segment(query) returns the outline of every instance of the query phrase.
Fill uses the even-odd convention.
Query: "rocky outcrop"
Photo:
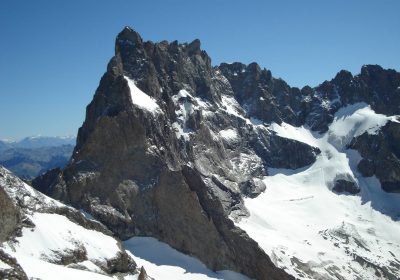
[[[368,177],[375,175],[381,183],[383,189],[388,192],[400,192],[400,149],[398,143],[400,143],[400,122],[390,121],[376,134],[371,134],[365,133],[356,138],[350,143],[350,147],[359,151],[362,157],[362,158],[357,167],[363,176]]]
[[[44,173],[38,176],[31,181],[32,186],[36,188],[39,191],[43,193],[46,193],[47,189],[42,189],[42,187],[49,188],[53,182],[55,182],[61,171],[61,169],[59,168],[53,168],[55,169],[51,169]]]
[[[273,122],[280,123],[283,121],[296,125],[300,125],[299,120],[295,113],[300,109],[299,106],[301,98],[301,93],[298,89],[289,87],[287,83],[280,79],[276,79],[272,77],[271,71],[265,69],[261,69],[257,63],[253,63],[246,65],[239,63],[234,63],[230,64],[222,63],[218,68],[231,84],[235,98],[248,114],[252,117],[268,123]]]
[[[338,193],[343,193],[356,194],[360,192],[360,188],[359,187],[355,182],[342,179],[340,179],[335,181],[332,190]]]
[[[151,280],[154,279],[148,276],[146,271],[143,266],[142,266],[140,270],[139,277],[138,275],[138,280]]]
[[[1,262],[0,271],[0,278],[3,279],[28,280],[28,278],[26,274],[15,258],[6,253],[1,249],[0,250],[0,264]]]
[[[295,169],[307,166],[315,162],[316,156],[322,152],[316,147],[312,147],[302,142],[296,141],[286,138],[275,135],[268,135],[267,138],[259,137],[254,144],[255,148],[259,153],[265,159],[268,166],[276,168]]]
[[[13,203],[11,199],[5,191],[4,189],[0,188],[0,210],[1,208],[0,215],[0,243],[5,241],[14,234],[17,228],[18,224],[20,220],[20,213],[17,207]]]

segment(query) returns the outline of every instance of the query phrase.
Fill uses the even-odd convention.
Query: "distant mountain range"
[[[0,164],[4,166],[12,171],[21,178],[29,180],[52,168],[61,167],[65,166],[69,159],[75,146],[76,138],[71,136],[65,137],[31,136],[18,141],[0,140]]]
[[[26,137],[21,140],[17,141],[4,140],[0,140],[0,151],[11,148],[29,148],[27,149],[35,148],[52,147],[66,145],[75,145],[76,140],[76,136],[29,136],[31,137]]]

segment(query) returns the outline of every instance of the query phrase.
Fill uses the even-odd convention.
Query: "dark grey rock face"
[[[266,159],[267,165],[275,168],[296,169],[309,165],[315,162],[316,156],[321,152],[318,148],[310,146],[304,143],[286,138],[274,135],[269,135],[267,139],[262,139],[265,141],[257,141],[254,145],[260,146],[264,144],[264,154]],[[259,154],[263,154],[261,150]]]
[[[1,261],[9,266],[9,268],[0,268],[0,278],[3,279],[27,280],[28,280],[28,278],[26,274],[15,258],[6,253],[1,249],[0,250],[0,261]]]
[[[0,215],[0,243],[4,242],[12,236],[15,232],[17,228],[18,224],[20,220],[20,213],[17,207],[16,208],[11,199],[8,195],[4,190],[4,189],[0,187],[0,210],[1,208]]]
[[[315,88],[291,88],[283,80],[273,78],[270,71],[261,68],[255,63],[247,65],[236,63],[213,67],[207,53],[200,49],[199,39],[190,44],[144,42],[138,33],[127,27],[116,38],[115,56],[111,60],[91,103],[87,107],[85,122],[79,130],[76,146],[70,162],[58,175],[48,174],[38,180],[36,186],[51,196],[88,211],[122,239],[137,235],[153,236],[179,250],[197,257],[212,269],[231,269],[257,279],[291,279],[284,271],[275,267],[269,258],[247,234],[235,226],[228,216],[239,218],[247,213],[243,205],[243,196],[255,197],[266,188],[259,179],[268,174],[267,167],[296,169],[312,164],[320,152],[318,149],[297,141],[281,137],[268,130],[268,124],[286,122],[296,126],[305,125],[316,131],[326,131],[336,111],[344,105],[364,100],[379,112],[390,114],[399,113],[396,106],[386,109],[381,104],[379,95],[396,100],[400,78],[397,72],[373,66],[364,67],[361,74],[355,77],[343,70],[331,81],[327,81]],[[149,110],[138,104],[137,96],[132,96],[127,78],[156,103],[157,109]],[[344,181],[337,181],[336,191],[356,192],[355,187]]]
[[[296,88],[291,88],[287,83],[280,79],[273,78],[271,72],[265,69],[261,69],[258,64],[254,63],[247,65],[239,63],[228,64],[222,63],[218,68],[231,84],[234,95],[239,104],[244,108],[248,115],[252,117],[268,123],[273,122],[280,123],[283,121],[296,125],[300,125],[296,112],[300,110],[300,102],[302,98],[300,90]]]
[[[240,188],[242,194],[248,197],[253,198],[257,197],[260,194],[266,190],[266,187],[263,181],[258,179],[254,179],[246,181],[245,181],[239,184],[239,188]]]
[[[49,188],[53,182],[55,182],[61,171],[61,169],[59,168],[53,168],[55,169],[51,169],[35,178],[31,181],[32,186],[36,188],[38,190],[43,193],[46,193],[46,189],[42,189],[41,187]]]
[[[358,150],[363,158],[358,165],[359,170],[363,176],[368,177],[375,175],[381,183],[383,189],[388,192],[400,192],[400,149],[399,145],[400,141],[400,123],[391,121],[390,121],[375,135],[371,135],[366,133],[356,138],[350,143],[350,147]]]
[[[355,182],[339,179],[334,182],[334,185],[332,190],[339,193],[343,193],[356,194],[360,192],[360,189]]]

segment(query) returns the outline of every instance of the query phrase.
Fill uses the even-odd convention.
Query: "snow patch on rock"
[[[354,137],[358,137],[364,133],[372,134],[376,134],[382,126],[384,126],[388,121],[392,120],[396,121],[396,117],[392,116],[387,116],[375,113],[367,103],[359,102],[339,109],[335,116],[334,120],[329,127],[328,135],[330,142],[333,142],[335,146],[345,147]]]
[[[0,270],[6,270],[11,269],[13,268],[6,263],[1,260],[0,261]]]
[[[152,113],[160,113],[161,109],[160,108],[156,102],[156,100],[151,97],[138,88],[133,80],[125,76],[124,77],[125,79],[128,83],[129,89],[130,87],[131,99],[132,103],[135,105]]]
[[[303,126],[299,127],[295,127],[291,125],[284,122],[283,121],[280,125],[276,123],[272,123],[268,128],[273,131],[279,136],[286,138],[291,139],[305,143],[311,146],[315,147],[319,146],[314,136],[310,131],[310,130]]]
[[[230,141],[238,139],[238,134],[236,129],[232,128],[228,129],[227,129],[219,131],[219,135],[226,140]]]

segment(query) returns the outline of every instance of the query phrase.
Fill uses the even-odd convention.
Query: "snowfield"
[[[197,259],[183,254],[170,247],[170,246],[151,237],[134,237],[124,242],[124,246],[133,254],[132,256],[139,267],[144,266],[148,274],[148,275],[156,280],[170,279],[179,280],[213,280],[217,279],[236,280],[249,280],[249,278],[237,273],[229,271],[224,271],[214,272],[209,269],[201,262]]]
[[[27,255],[36,258],[44,259],[53,262],[57,261],[59,258],[57,255],[82,248],[86,250],[88,259],[94,262],[102,263],[115,257],[120,250],[115,239],[100,232],[86,229],[72,222],[64,216],[56,214],[40,213],[35,213],[29,217],[36,227],[32,228],[23,228],[22,237],[17,237],[17,245],[14,247],[15,255]]]
[[[328,131],[322,135],[314,133],[303,127],[297,128],[284,123],[280,125],[274,124],[268,127],[280,136],[301,141],[320,148],[321,152],[315,163],[306,168],[295,170],[269,169],[269,175],[264,180],[267,190],[255,199],[245,198],[245,204],[251,215],[236,224],[244,230],[269,254],[275,264],[300,279],[395,279],[400,277],[400,194],[390,194],[383,191],[376,177],[364,178],[357,171],[357,164],[361,158],[357,151],[346,150],[346,146],[353,137],[366,133],[374,134],[388,121],[396,118],[377,114],[367,104],[359,103],[340,109]],[[360,186],[361,191],[358,195],[338,194],[331,191],[334,180],[339,178],[353,181]],[[384,215],[391,212],[392,216]],[[390,274],[395,278],[388,278]]]

